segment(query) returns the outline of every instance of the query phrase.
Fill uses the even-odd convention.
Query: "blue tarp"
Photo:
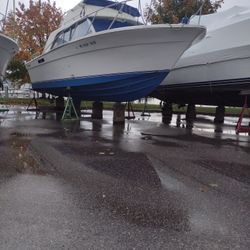
[[[112,4],[116,3],[116,2],[105,0],[84,0],[83,2],[87,4],[92,5],[104,7],[108,6]],[[122,9],[122,12],[129,14],[135,17],[139,17],[140,15],[138,9],[125,4]],[[108,8],[117,9],[115,10],[120,10],[122,3],[117,3],[117,4],[110,7]]]

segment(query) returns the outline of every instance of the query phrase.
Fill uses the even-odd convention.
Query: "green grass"
[[[24,106],[28,106],[31,101],[31,99],[19,98],[0,98],[0,105],[13,105]],[[49,100],[45,99],[37,99],[38,106],[39,105],[48,105],[52,106],[54,105],[50,103]]]
[[[0,105],[13,105],[28,106],[31,101],[31,99],[11,98],[0,98]],[[198,114],[208,114],[212,115],[215,114],[215,107],[196,106],[196,110]],[[226,107],[226,115],[233,116],[238,116],[241,110],[241,108],[230,107]],[[154,104],[148,104],[146,108],[147,113],[148,112],[161,112],[161,108],[160,105]],[[38,105],[43,106],[54,106],[55,104],[50,102],[50,100],[46,99],[37,99],[37,101]],[[132,104],[134,112],[135,111],[142,112],[144,109],[144,103],[135,103],[137,104]],[[177,105],[173,105],[173,112],[176,113],[180,113],[182,114],[186,113],[186,107],[178,108],[178,106]],[[92,102],[88,101],[82,101],[81,106],[82,108],[91,109],[92,107]],[[105,110],[112,110],[113,106],[113,102],[104,102],[103,105]]]

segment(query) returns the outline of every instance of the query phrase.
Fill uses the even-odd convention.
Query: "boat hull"
[[[170,72],[167,78],[164,79],[161,85],[156,88],[150,95],[163,101],[181,104],[192,103],[207,105],[211,105],[242,106],[244,102],[244,98],[241,94],[242,92],[250,90],[250,76],[249,72],[250,62],[250,55],[249,57],[232,59],[225,61],[219,61],[208,64],[196,65],[175,69]],[[250,52],[250,46],[248,48]],[[249,104],[250,106],[250,99]]]
[[[3,80],[8,64],[9,63],[11,59],[18,51],[18,47],[15,41],[14,41],[8,37],[0,33],[0,80]]]
[[[65,96],[69,95],[82,99],[88,100],[111,101],[131,101],[146,96],[157,86],[158,86],[179,58],[192,43],[195,38],[205,32],[204,27],[191,26],[183,29],[179,26],[172,28],[167,25],[157,25],[155,26],[136,26],[110,30],[96,33],[88,36],[83,39],[69,43],[53,50],[33,60],[26,65],[30,75],[33,85],[33,89],[42,92],[50,93],[59,96]]]
[[[45,90],[53,95],[64,96],[70,95],[78,99],[97,101],[111,101],[115,102],[126,101],[132,101],[140,98],[146,95],[154,90],[167,75],[169,71],[156,71],[152,72],[143,72],[129,73],[106,75],[63,79],[45,82],[37,83],[33,86],[33,90],[40,92]]]

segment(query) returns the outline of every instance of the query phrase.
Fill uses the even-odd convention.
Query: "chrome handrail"
[[[98,13],[98,12],[103,11],[103,10],[114,6],[119,4],[123,4],[123,5],[130,1],[133,1],[131,0],[124,0],[120,2],[115,2],[109,5],[103,7],[97,10],[92,12],[87,15],[83,15],[85,16],[81,17],[81,14],[80,15],[81,18],[79,20],[77,21],[80,21],[89,17],[93,15],[94,13],[96,17]]]
[[[4,14],[0,12],[1,19],[0,20],[0,32],[2,30],[3,32],[4,28],[4,25],[6,17],[5,14]]]
[[[203,2],[199,9],[194,13],[190,19],[190,20],[194,18],[195,16],[199,14],[198,24],[200,25],[200,23],[202,12],[205,2],[204,0]]]
[[[116,20],[118,16],[122,10],[125,4],[126,3],[122,3],[120,8],[118,12],[117,11],[117,15],[116,15],[108,28],[108,30],[111,29],[112,26]]]

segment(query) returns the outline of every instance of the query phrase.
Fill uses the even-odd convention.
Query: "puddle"
[[[84,173],[80,181],[91,190],[91,196],[95,197],[96,207],[98,209],[106,208],[114,216],[124,220],[131,224],[135,224],[144,227],[149,227],[166,229],[180,231],[189,231],[188,214],[183,205],[178,202],[181,200],[174,192],[171,192],[162,187],[160,178],[147,157],[142,153],[127,152],[113,147],[107,147],[96,143],[95,145],[89,146],[79,144],[65,143],[63,144],[57,144],[52,146],[63,155],[72,161],[72,166],[76,162]],[[67,176],[72,174],[69,170],[65,170]]]
[[[133,187],[121,184],[120,183],[118,188],[116,185],[116,193],[109,193],[104,197],[100,197],[103,206],[110,209],[113,214],[121,217],[130,223],[145,227],[158,228],[173,230],[178,231],[190,231],[188,213],[180,204],[176,204],[174,195],[162,189],[157,191],[149,188],[140,189]],[[119,196],[115,194],[121,192]]]
[[[13,132],[10,137],[9,142],[10,146],[15,150],[15,156],[13,156],[17,159],[18,163],[16,166],[16,171],[20,173],[30,174],[39,175],[45,175],[45,173],[39,168],[39,164],[38,163],[33,156],[29,151],[29,147],[30,141],[26,136],[26,134],[22,134],[17,132]]]
[[[192,161],[196,164],[202,167],[207,168],[214,171],[227,176],[234,179],[247,184],[250,184],[250,164],[241,164],[237,162],[218,161],[214,160],[210,159],[212,160],[200,160]]]
[[[117,148],[103,146],[97,143],[91,146],[82,145],[75,145],[71,143],[66,143],[62,144],[58,144],[54,146],[61,154],[66,155],[81,163],[84,163],[85,166],[101,173],[112,177],[118,179],[122,179],[132,183],[137,186],[149,186],[152,188],[159,188],[161,185],[160,180],[155,170],[148,159],[143,153],[139,153],[129,152],[123,151]]]

